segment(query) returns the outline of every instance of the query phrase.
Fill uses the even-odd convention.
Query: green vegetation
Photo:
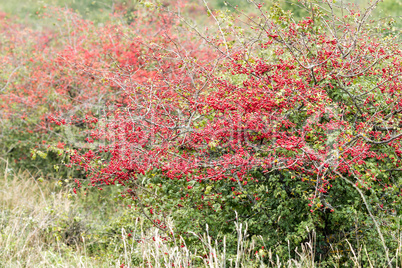
[[[142,219],[140,214],[125,206],[114,206],[120,202],[117,194],[109,190],[72,193],[66,182],[37,179],[27,172],[11,170],[3,159],[1,165],[3,171],[0,178],[0,267],[150,267],[162,267],[173,264],[177,267],[221,267],[225,260],[230,264],[226,267],[283,267],[320,267],[315,263],[317,240],[314,232],[297,248],[293,257],[287,260],[280,258],[277,251],[269,249],[269,244],[264,247],[257,246],[262,240],[257,237],[252,237],[248,226],[235,221],[233,225],[235,232],[232,236],[215,241],[208,236],[211,230],[206,229],[200,238],[204,245],[197,249],[180,239],[173,243],[164,243],[162,232]],[[352,247],[341,250],[334,245],[330,244],[334,257],[332,261],[325,263],[324,267],[338,267],[344,257],[346,252],[350,252],[350,267],[360,267],[362,260],[369,260],[374,268],[379,261],[363,247],[355,251]],[[231,253],[218,244],[235,243],[237,250]],[[397,253],[402,250],[402,238],[398,237],[398,244]],[[175,222],[169,221],[169,228],[173,230]],[[194,266],[188,266],[188,261],[192,262]],[[206,258],[199,258],[204,254]]]
[[[75,11],[85,18],[97,22],[103,21],[108,18],[110,13],[114,10],[116,1],[112,0],[93,1],[89,0],[28,0],[24,1],[0,1],[0,10],[8,14],[16,16],[26,23],[36,24],[39,22],[37,18],[42,12],[48,8],[54,7],[69,8]]]
[[[247,227],[237,223],[239,250],[234,254],[229,254],[216,246],[216,242],[207,237],[201,237],[204,244],[200,251],[215,253],[202,260],[194,249],[186,246],[185,242],[181,239],[174,243],[167,243],[163,241],[160,231],[145,221],[138,212],[134,212],[132,208],[115,206],[118,201],[117,194],[110,191],[81,191],[74,195],[64,182],[51,181],[36,179],[26,172],[19,172],[11,170],[6,162],[2,161],[1,166],[4,171],[0,178],[0,260],[0,267],[123,267],[146,267],[150,264],[160,266],[173,264],[177,267],[188,267],[188,260],[199,265],[210,263],[214,267],[219,267],[223,259],[230,260],[233,265],[240,264],[249,267],[253,262],[256,266],[268,252],[255,248],[255,244],[248,241]],[[303,267],[305,263],[309,263],[313,253],[306,243],[306,247],[300,250],[297,260],[292,261],[299,267]],[[271,263],[277,263],[275,253],[271,259]],[[256,250],[260,252],[257,258],[253,254]],[[173,223],[169,221],[169,228],[173,228]]]

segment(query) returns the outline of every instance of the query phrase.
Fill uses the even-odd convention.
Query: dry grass
[[[56,190],[56,186],[49,182],[38,182],[29,174],[22,172],[12,174],[6,165],[2,178],[0,180],[0,267],[100,267],[94,260],[85,257],[83,250],[79,246],[74,250],[70,247],[66,247],[62,236],[58,231],[58,225],[70,212],[74,210],[74,204],[67,197],[67,191]]]

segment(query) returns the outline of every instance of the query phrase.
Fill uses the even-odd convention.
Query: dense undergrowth
[[[315,259],[317,242],[314,231],[306,242],[299,245],[294,258],[282,259],[273,250],[256,246],[261,238],[255,237],[251,238],[246,225],[238,222],[233,223],[237,248],[235,254],[228,253],[226,248],[219,247],[218,242],[208,237],[208,227],[200,238],[203,245],[200,249],[186,244],[182,238],[173,243],[167,243],[161,239],[160,230],[153,227],[138,213],[127,207],[118,206],[118,193],[110,190],[73,193],[59,181],[38,180],[27,171],[15,171],[8,166],[6,161],[2,160],[2,172],[0,180],[0,203],[1,207],[0,216],[0,267],[169,267],[173,265],[177,267],[223,267],[226,262],[228,267],[322,267]],[[358,249],[351,247],[346,252],[350,259],[349,266],[362,267],[362,259],[368,258],[370,267],[378,267],[378,260],[363,247]],[[332,245],[334,259],[324,265],[331,267],[342,267],[342,260],[345,253],[335,249],[336,245]],[[397,238],[399,245],[395,252],[397,257],[402,247],[402,237]],[[172,231],[174,222],[170,221],[169,227]],[[395,263],[397,268],[401,261],[397,259]]]
[[[226,262],[226,267],[322,267],[315,261],[317,241],[313,231],[307,242],[299,245],[294,258],[281,259],[273,250],[257,246],[259,238],[250,236],[247,225],[237,222],[233,223],[237,248],[234,254],[228,253],[226,248],[218,246],[219,241],[215,241],[208,236],[208,227],[200,238],[202,245],[199,249],[186,244],[183,238],[178,238],[178,241],[167,243],[161,237],[160,230],[152,226],[132,209],[114,205],[119,203],[117,193],[110,190],[73,193],[58,181],[38,180],[27,171],[15,171],[9,168],[6,161],[2,161],[2,168],[0,192],[0,247],[0,267],[172,267],[223,267]],[[364,248],[354,249],[350,247],[348,251],[350,258],[350,266],[361,267],[363,258],[369,258],[370,267],[378,267],[378,260]],[[342,267],[341,262],[345,253],[334,249],[334,259],[324,266]],[[400,236],[399,239],[396,257],[402,248],[402,241]],[[174,222],[169,221],[169,229],[173,230]],[[396,260],[397,266],[402,260]]]
[[[107,190],[103,192],[93,191],[74,194],[59,182],[44,180],[38,180],[26,171],[15,171],[9,168],[7,162],[3,162],[2,167],[5,171],[1,173],[0,202],[1,207],[0,216],[0,247],[1,267],[151,267],[164,267],[173,265],[177,267],[190,267],[206,265],[212,267],[221,267],[225,260],[230,261],[232,267],[238,266],[249,267],[259,266],[264,256],[268,256],[268,251],[257,248],[248,240],[247,227],[236,222],[239,247],[236,255],[228,254],[207,236],[207,231],[201,239],[204,245],[201,249],[203,253],[199,252],[190,246],[185,245],[183,238],[173,243],[167,243],[161,239],[160,231],[142,219],[141,214],[134,212],[126,207],[116,206],[114,200],[118,194]],[[307,246],[300,251],[298,259],[287,261],[299,267],[303,267],[308,262],[311,266],[313,250]],[[270,262],[275,265],[284,262],[276,258],[274,253],[270,252]],[[169,228],[173,228],[173,223],[169,221]]]

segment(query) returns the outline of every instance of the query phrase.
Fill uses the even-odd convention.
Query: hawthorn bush
[[[216,25],[216,32],[202,32],[178,15],[161,11],[157,15],[165,21],[168,15],[170,28],[160,27],[160,39],[150,44],[143,69],[152,73],[152,80],[142,81],[135,76],[139,66],[129,62],[108,79],[118,86],[122,93],[120,101],[111,106],[106,116],[100,117],[89,141],[100,144],[94,150],[71,151],[71,161],[86,170],[92,186],[102,187],[117,184],[127,187],[122,196],[131,198],[133,203],[150,221],[163,230],[166,217],[171,214],[179,224],[180,233],[190,239],[195,236],[185,234],[210,226],[212,237],[231,234],[229,222],[236,220],[235,211],[247,222],[251,235],[262,235],[269,246],[286,255],[288,247],[294,248],[304,241],[312,229],[318,233],[317,253],[321,260],[331,259],[330,243],[343,251],[348,250],[347,240],[357,249],[362,239],[367,250],[381,255],[379,263],[391,265],[389,251],[397,249],[391,224],[399,220],[400,184],[398,177],[400,170],[400,94],[401,52],[396,37],[382,35],[383,29],[370,25],[370,15],[376,3],[361,11],[325,1],[300,3],[310,15],[296,22],[290,13],[274,5],[268,13],[261,4],[254,3],[259,16],[251,17],[240,12],[240,20],[228,13],[206,10]],[[183,27],[187,27],[204,42],[187,43],[191,38]],[[150,4],[154,13],[158,8]]]
[[[115,186],[122,187],[121,198],[162,231],[160,236],[167,241],[179,240],[166,227],[168,218],[172,217],[176,223],[175,233],[206,255],[199,241],[208,224],[209,235],[218,240],[226,235],[228,253],[236,254],[236,235],[232,223],[239,220],[248,224],[248,234],[263,238],[262,242],[283,259],[295,257],[295,249],[307,240],[313,230],[317,235],[317,261],[323,265],[335,262],[351,266],[350,251],[366,249],[367,256],[360,261],[367,266],[369,256],[376,256],[378,266],[392,266],[396,261],[400,228],[401,160],[401,49],[396,37],[370,20],[378,1],[361,11],[352,6],[344,6],[332,1],[299,1],[301,20],[274,4],[268,11],[263,4],[253,2],[254,16],[233,8],[234,12],[212,10],[206,5],[205,29],[199,29],[194,22],[182,18],[186,11],[198,14],[199,10],[181,3],[143,2],[129,11],[122,9],[109,21],[96,26],[70,11],[55,10],[42,14],[56,24],[56,28],[37,33],[18,27],[3,19],[1,31],[10,43],[1,47],[2,60],[7,71],[2,78],[5,86],[0,95],[2,122],[5,126],[2,135],[8,138],[3,149],[19,161],[29,156],[42,158],[52,169],[58,154],[68,161],[66,175],[74,178],[78,188],[90,186],[101,188]],[[16,53],[15,48],[30,47],[26,53]],[[30,145],[19,142],[26,139],[37,148],[29,152]]]
[[[131,70],[130,79],[139,83],[152,79],[154,71],[149,68],[138,68],[147,64],[142,56],[150,51],[149,44],[159,43],[158,29],[165,24],[170,27],[168,17],[154,20],[150,11],[134,8],[133,14],[126,15],[126,6],[116,4],[114,13],[104,25],[95,25],[90,21],[85,20],[71,10],[55,9],[49,7],[39,14],[39,18],[53,26],[38,30],[33,30],[15,22],[4,14],[1,21],[1,28],[4,44],[1,48],[3,66],[2,79],[3,87],[0,93],[0,98],[2,125],[2,154],[13,159],[18,166],[43,173],[50,177],[64,176],[71,177],[84,177],[83,173],[63,168],[60,156],[67,162],[63,153],[67,143],[71,149],[89,148],[88,138],[101,113],[107,113],[108,105],[125,102],[120,85],[109,79],[120,73],[123,68],[127,70],[136,65],[136,69]],[[127,25],[127,21],[131,21],[132,25],[136,25],[136,31],[131,31],[133,27]]]

